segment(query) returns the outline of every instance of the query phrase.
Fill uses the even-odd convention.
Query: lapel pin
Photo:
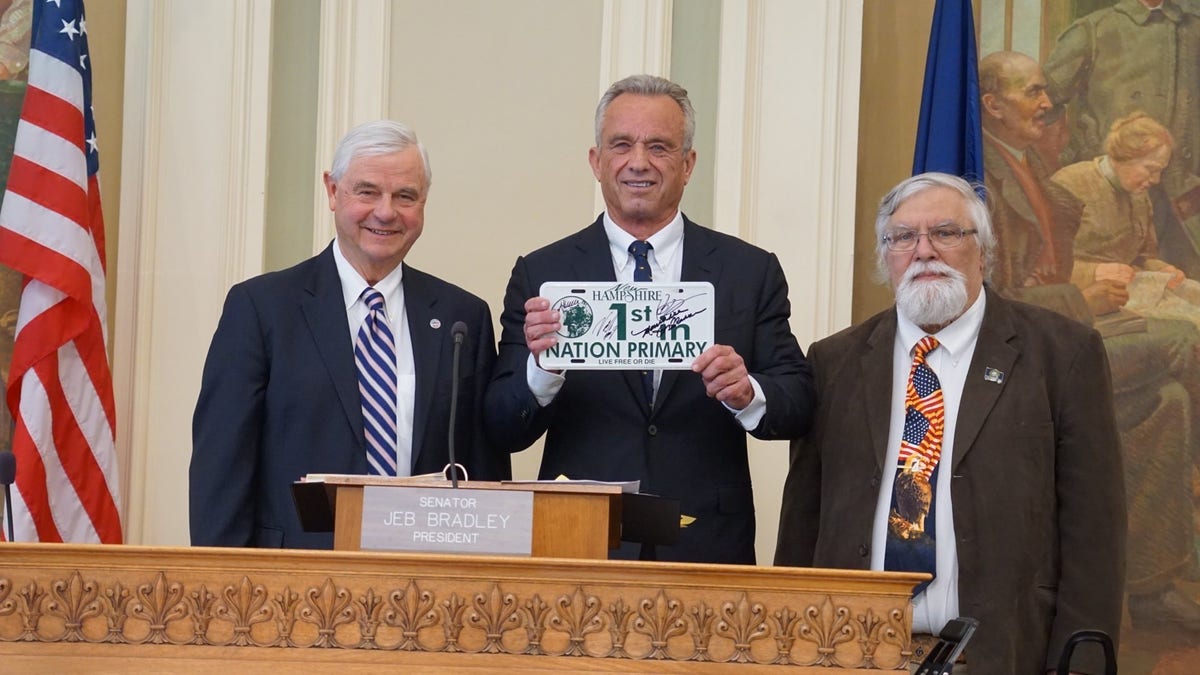
[[[1005,377],[1005,373],[993,367],[985,367],[984,372],[984,377],[985,381],[992,382],[998,384],[1002,384]]]
[[[439,329],[441,327],[441,323],[439,319],[435,318],[430,320],[429,324],[431,328],[435,329]]]

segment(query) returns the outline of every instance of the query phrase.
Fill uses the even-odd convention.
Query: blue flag
[[[933,20],[927,56],[921,110],[913,162],[913,174],[935,171],[958,175],[972,181],[983,181],[983,150],[979,95],[978,64],[971,0],[937,0]]]

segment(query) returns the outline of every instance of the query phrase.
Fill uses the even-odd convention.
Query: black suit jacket
[[[1121,455],[1113,411],[1109,370],[1101,337],[1093,330],[1056,313],[1003,298],[988,290],[986,309],[962,396],[955,435],[951,496],[958,556],[960,614],[978,619],[981,626],[966,651],[971,673],[1026,675],[1054,668],[1067,636],[1080,628],[1099,628],[1118,638],[1122,606],[1126,521]],[[809,354],[816,376],[820,403],[811,433],[793,443],[791,465],[783,496],[776,565],[866,569],[870,566],[872,528],[889,434],[896,313],[890,309],[813,345]],[[1100,664],[1076,660],[1072,671],[1101,672]],[[985,379],[983,372],[990,367],[1004,373],[1002,384]]]
[[[549,407],[540,407],[528,388],[526,376],[527,350],[523,334],[525,300],[536,295],[545,281],[615,281],[611,253],[601,218],[585,229],[517,260],[505,296],[498,366],[487,396],[487,428],[497,446],[525,448],[546,432],[540,476],[608,480],[642,480],[642,491],[680,499],[683,513],[697,517],[676,546],[657,548],[662,560],[754,563],[754,508],[744,430],[724,406],[706,395],[700,376],[689,371],[664,370],[653,411],[648,407],[638,371],[575,371],[567,373],[565,384]],[[683,281],[709,281],[715,286],[715,342],[734,347],[761,386],[767,401],[766,415],[752,434],[763,439],[791,438],[807,430],[814,405],[810,371],[788,323],[790,309],[784,275],[776,256],[732,237],[704,229],[685,219],[681,276]]]
[[[361,407],[350,330],[331,246],[319,255],[286,270],[265,274],[234,286],[230,291],[205,364],[200,394],[193,419],[193,451],[190,472],[190,536],[194,545],[331,548],[332,535],[302,532],[290,491],[291,483],[307,473],[368,474]],[[413,474],[441,471],[448,460],[447,438],[453,347],[450,328],[458,320],[469,327],[462,349],[456,440],[457,457],[474,479],[509,479],[510,465],[507,453],[489,454],[481,429],[481,403],[495,357],[492,323],[487,303],[462,289],[405,265],[402,281],[416,373],[412,462]]]

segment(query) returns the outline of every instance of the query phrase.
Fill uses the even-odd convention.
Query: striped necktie
[[[636,240],[630,244],[628,249],[633,257],[635,264],[633,278],[634,282],[647,282],[652,281],[652,272],[648,260],[648,253],[654,247],[648,242]],[[654,373],[650,370],[641,370],[641,376],[642,384],[648,405],[653,408],[654,392]]]
[[[367,287],[361,297],[368,308],[368,313],[358,333],[354,348],[363,416],[368,464],[372,475],[397,476],[397,389],[396,348],[392,332],[387,319],[384,299],[381,293],[372,287]]]
[[[905,420],[892,494],[884,568],[890,571],[914,571],[934,574],[936,570],[935,523],[934,497],[937,471],[943,441],[945,414],[942,390],[937,375],[926,363],[926,355],[940,345],[933,336],[926,336],[917,343],[906,389]],[[927,582],[914,588],[914,596],[925,589]]]

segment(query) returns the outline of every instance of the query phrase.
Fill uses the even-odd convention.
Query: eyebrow
[[[643,140],[642,143],[646,145],[657,144],[662,144],[671,146],[675,143],[670,138],[664,137],[651,137]],[[616,134],[608,139],[608,143],[619,141],[637,142],[635,138],[629,134]]]
[[[952,220],[947,220],[936,223],[928,228],[931,230],[937,229],[949,226],[962,228],[965,227]],[[896,223],[892,229],[903,229],[911,231],[918,231],[918,228],[904,223]]]

